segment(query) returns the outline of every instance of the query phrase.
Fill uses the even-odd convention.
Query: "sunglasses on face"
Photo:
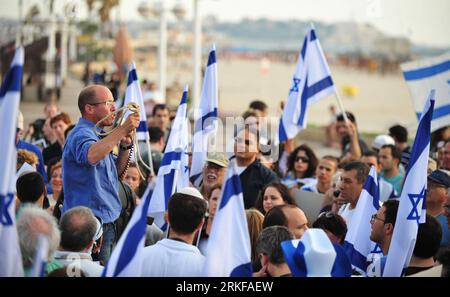
[[[295,160],[297,162],[301,160],[302,162],[307,163],[309,162],[309,159],[307,157],[297,156]]]
[[[324,217],[329,218],[335,218],[336,216],[336,214],[330,211],[326,212],[323,212],[319,214],[318,218]]]

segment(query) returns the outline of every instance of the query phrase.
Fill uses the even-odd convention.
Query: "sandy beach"
[[[384,76],[330,65],[332,76],[337,86],[346,109],[355,113],[360,131],[369,132],[385,133],[390,126],[397,123],[404,125],[412,132],[416,129],[417,121],[406,84],[400,74],[389,74]],[[218,59],[219,105],[221,114],[239,114],[246,110],[250,101],[257,98],[265,101],[269,106],[270,114],[277,122],[281,112],[279,102],[286,99],[295,67],[295,63],[291,64],[279,62],[272,62],[266,75],[261,75],[261,65],[259,61],[251,60],[222,60]],[[62,90],[62,97],[59,103],[61,110],[68,112],[72,119],[76,122],[80,115],[77,106],[77,96],[83,85],[73,73]],[[336,99],[333,95],[311,106],[308,113],[308,123],[316,126],[326,125],[330,120],[330,114],[328,109],[331,104],[337,105]],[[33,102],[21,102],[20,108],[24,114],[26,124],[42,116],[42,110],[45,103],[32,101]],[[352,98],[345,95],[341,90],[345,85],[350,85],[358,89],[358,94]],[[180,72],[171,71],[169,67],[168,76],[169,82],[175,78],[190,77],[189,71],[180,76]],[[141,77],[151,77],[156,74],[142,71]],[[179,80],[180,86],[187,82]]]

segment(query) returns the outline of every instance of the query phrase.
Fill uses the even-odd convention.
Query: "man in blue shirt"
[[[109,258],[112,248],[117,239],[116,236],[114,222],[119,216],[122,208],[117,190],[118,177],[126,170],[132,141],[131,137],[139,124],[139,114],[131,114],[124,123],[104,138],[100,138],[97,133],[102,131],[104,127],[113,125],[115,115],[107,116],[115,111],[114,99],[109,89],[100,85],[91,85],[81,91],[78,98],[78,106],[82,116],[77,124],[68,136],[64,147],[62,160],[63,186],[65,198],[63,208],[63,213],[71,208],[82,205],[91,209],[95,215],[103,220],[103,244],[100,254],[100,260],[106,263]],[[120,141],[120,151],[117,157],[112,154],[113,149]],[[105,117],[107,118],[96,127],[97,123]]]

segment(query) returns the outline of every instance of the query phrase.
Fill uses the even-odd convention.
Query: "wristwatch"
[[[119,145],[120,149],[125,151],[126,150],[130,150],[133,146],[133,144],[130,144],[130,145],[126,147],[121,144]]]

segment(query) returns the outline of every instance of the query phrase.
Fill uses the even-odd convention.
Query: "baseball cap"
[[[225,168],[228,167],[229,161],[224,153],[212,152],[213,153],[209,153],[206,160],[208,162],[210,162]]]
[[[448,171],[440,170],[435,170],[429,175],[428,176],[428,180],[440,185],[444,186],[448,188],[450,187],[450,177],[448,173]]]
[[[382,146],[387,145],[395,145],[395,141],[391,136],[387,135],[380,135],[376,136],[372,144],[372,148],[379,150],[380,150]]]

